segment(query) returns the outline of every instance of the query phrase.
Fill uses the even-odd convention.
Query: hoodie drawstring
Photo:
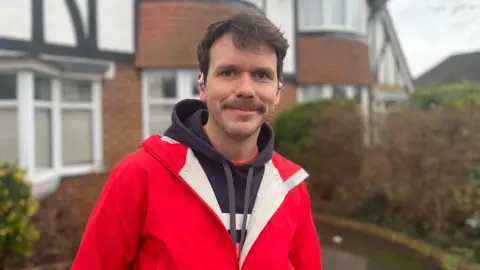
[[[246,236],[247,219],[250,205],[250,197],[251,189],[253,178],[253,167],[250,167],[248,173],[246,185],[245,197],[244,204],[244,209],[242,227],[241,233],[240,252],[243,248]]]
[[[234,183],[232,174],[231,170],[229,166],[226,162],[223,162],[223,165],[226,177],[228,192],[229,203],[230,223],[230,234],[234,244],[236,250],[236,242],[237,244],[236,235],[236,215],[235,217],[236,212],[235,197],[234,187]]]
[[[250,198],[251,188],[253,180],[253,174],[254,168],[250,167],[248,172],[246,186],[244,205],[243,218],[241,229],[240,249],[237,250],[237,239],[236,216],[236,204],[234,182],[231,170],[229,166],[226,162],[223,162],[223,165],[226,177],[228,192],[229,203],[230,223],[230,235],[234,244],[236,250],[240,254],[246,239],[246,231],[248,214],[250,206]]]

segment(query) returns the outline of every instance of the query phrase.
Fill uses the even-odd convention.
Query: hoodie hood
[[[217,198],[223,214],[228,215],[229,225],[229,232],[238,254],[240,254],[245,241],[247,230],[247,220],[253,209],[256,197],[263,175],[265,163],[271,160],[274,150],[274,134],[272,128],[267,124],[262,125],[257,142],[258,154],[256,158],[248,163],[237,166],[220,152],[216,151],[209,139],[203,128],[208,119],[208,112],[206,103],[199,100],[187,99],[177,103],[174,107],[172,114],[172,125],[166,130],[165,135],[180,143],[186,145],[192,149],[205,172]],[[243,219],[239,229],[237,229],[236,216],[240,214]]]
[[[174,106],[171,118],[172,124],[166,131],[165,135],[189,147],[195,152],[199,152],[208,157],[221,163],[226,162],[231,165],[233,164],[229,159],[215,149],[204,131],[203,126],[207,123],[208,117],[208,112],[206,103],[202,101],[193,99],[186,99],[178,103]],[[259,152],[257,158],[246,164],[240,166],[246,166],[261,167],[272,158],[274,150],[274,133],[271,127],[267,124],[263,124],[260,131],[257,146]]]

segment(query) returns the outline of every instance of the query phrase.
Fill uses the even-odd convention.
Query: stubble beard
[[[219,120],[215,118],[213,119],[216,125],[218,126],[224,131],[225,135],[231,138],[235,141],[241,142],[246,140],[250,138],[256,134],[258,130],[259,131],[266,119],[265,115],[262,115],[262,121],[261,121],[253,128],[249,130],[237,131],[232,130],[226,122],[226,121]]]

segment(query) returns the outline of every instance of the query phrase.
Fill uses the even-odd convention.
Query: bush
[[[38,237],[38,233],[33,226],[31,222],[31,218],[38,209],[38,203],[32,197],[30,184],[25,181],[25,171],[14,165],[0,162],[0,269],[4,269],[7,263],[7,259],[11,259],[17,257],[29,256],[31,252],[33,241]]]
[[[303,166],[311,175],[307,182],[312,198],[314,210],[375,223],[421,238],[480,263],[480,86],[470,82],[455,84],[419,89],[393,112],[389,113],[385,119],[380,143],[364,148],[363,139],[364,134],[363,123],[359,108],[353,102],[342,100],[326,100],[299,105],[280,114],[274,121],[277,151]]]
[[[399,109],[415,109],[430,110],[434,109],[452,111],[469,111],[478,110],[480,107],[480,87],[476,82],[464,81],[465,82],[442,85],[434,85],[418,89],[414,93],[410,95],[407,101],[400,104]]]
[[[358,188],[367,187],[358,183],[360,173],[362,169],[363,151],[364,144],[363,139],[364,132],[363,121],[360,108],[355,102],[341,99],[333,99],[301,104],[278,115],[273,124],[275,131],[277,152],[302,165],[311,175],[307,183],[313,199],[317,201],[317,207],[321,201],[324,207],[332,206],[346,213],[355,209],[358,201],[365,193],[358,192]]]
[[[464,83],[425,88],[419,90],[400,106],[400,110],[389,115],[383,129],[382,142],[374,158],[381,161],[385,172],[382,178],[380,200],[367,202],[356,216],[409,233],[415,236],[421,236],[462,255],[467,254],[480,262],[480,87],[474,83],[464,82]],[[382,205],[373,211],[367,211],[374,205]],[[368,163],[373,157],[369,156],[364,163]],[[370,171],[375,170],[369,163]]]
[[[437,111],[433,112],[411,111],[404,111],[390,117],[387,123],[384,144],[384,154],[390,167],[390,173],[384,186],[390,203],[402,207],[404,214],[412,221],[422,221],[422,230],[428,231],[428,235],[441,242],[451,242],[455,231],[460,229],[456,223],[464,223],[467,215],[471,215],[475,207],[465,205],[464,210],[460,208],[458,192],[467,188],[476,179],[469,180],[472,168],[479,165],[480,157],[480,118],[475,121],[468,114]]]

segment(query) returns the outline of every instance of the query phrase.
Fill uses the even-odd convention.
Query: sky
[[[446,58],[450,55],[460,53],[478,50],[480,51],[480,0],[389,0],[388,7],[393,21],[411,72],[413,77],[416,78],[420,75]]]

